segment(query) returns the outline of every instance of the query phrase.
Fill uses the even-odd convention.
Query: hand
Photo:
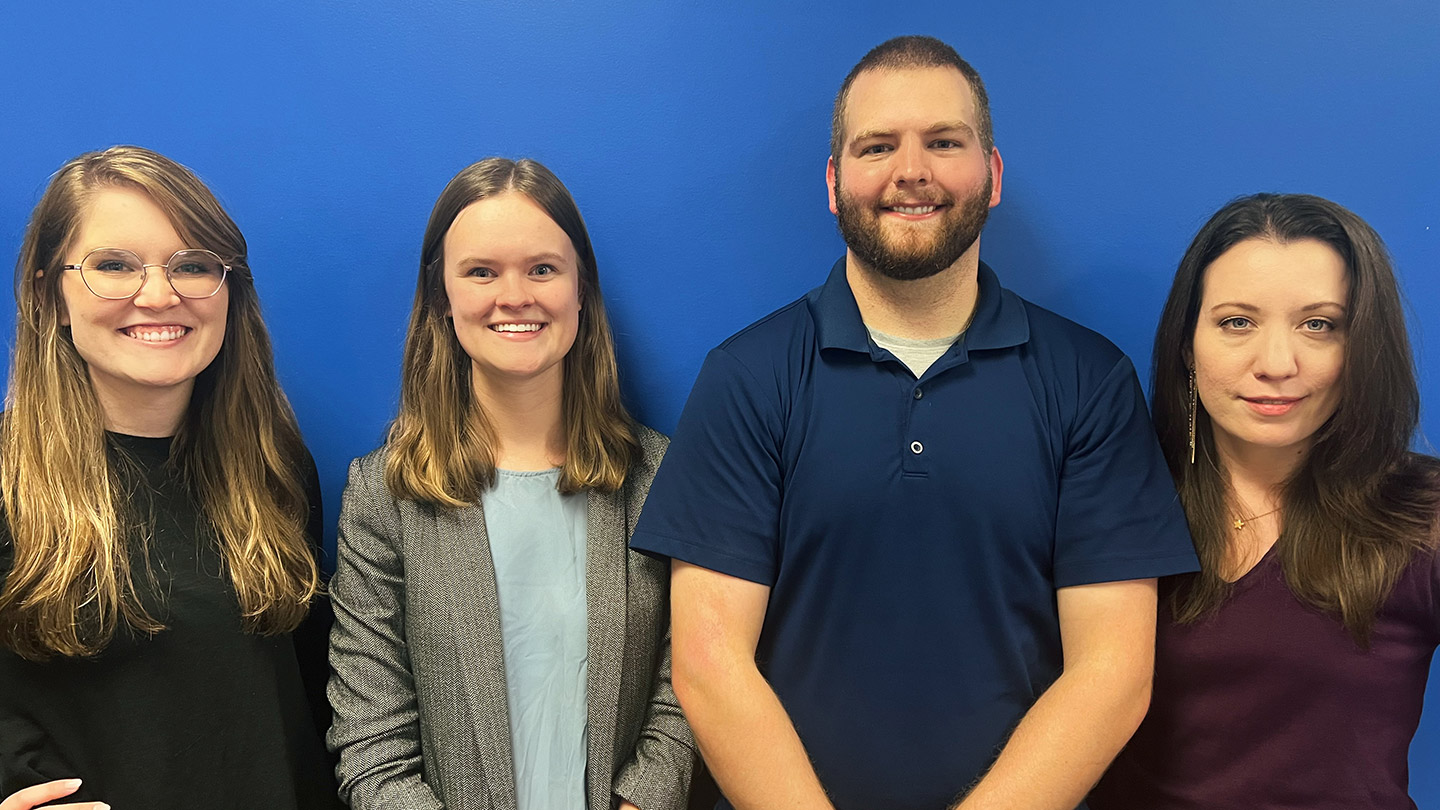
[[[76,791],[82,783],[80,779],[67,779],[48,782],[18,791],[0,802],[0,810],[31,810],[37,806],[69,795]],[[99,802],[82,802],[60,805],[50,805],[43,810],[110,810],[110,805]]]
[[[640,810],[637,806],[625,800],[622,800],[619,806],[618,810]],[[0,807],[0,810],[8,810],[8,808]]]

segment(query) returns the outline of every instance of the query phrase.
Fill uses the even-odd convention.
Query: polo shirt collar
[[[958,353],[957,361],[963,362],[969,351],[1012,347],[1026,343],[1029,337],[1028,319],[1021,298],[1002,288],[994,271],[982,261],[978,269],[979,295],[970,327],[946,356]],[[871,342],[846,276],[845,260],[842,256],[834,265],[826,282],[812,297],[811,308],[816,325],[820,349],[842,349],[874,355],[879,350]]]

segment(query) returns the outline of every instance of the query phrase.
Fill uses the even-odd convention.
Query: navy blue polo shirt
[[[942,809],[984,773],[1021,717],[1061,672],[1062,658],[1055,590],[1080,584],[1154,577],[1197,569],[1197,560],[1131,364],[1109,340],[1003,290],[989,267],[980,264],[978,308],[966,333],[919,378],[868,337],[840,260],[823,286],[738,333],[707,355],[630,545],[771,587],[756,660],[789,714],[836,808]]]

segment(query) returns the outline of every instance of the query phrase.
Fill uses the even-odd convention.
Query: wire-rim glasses
[[[149,267],[163,268],[168,283],[176,294],[185,299],[203,299],[212,297],[220,291],[231,268],[215,253],[202,249],[183,249],[174,253],[165,264],[146,264],[132,251],[116,248],[98,248],[89,252],[79,264],[62,264],[62,269],[79,271],[86,288],[97,297],[109,300],[131,299],[143,289]]]

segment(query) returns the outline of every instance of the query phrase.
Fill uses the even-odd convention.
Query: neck
[[[190,401],[193,385],[192,380],[183,385],[159,391],[149,389],[142,391],[118,390],[110,385],[94,385],[107,430],[120,434],[156,438],[173,436],[178,431]]]
[[[847,250],[846,276],[864,322],[871,329],[900,338],[923,340],[955,335],[968,327],[978,299],[978,241],[953,264],[934,276],[916,280],[896,280],[876,272]]]
[[[558,364],[552,373],[529,379],[492,379],[477,369],[472,371],[472,386],[476,399],[494,431],[496,440],[495,461],[497,468],[522,471],[550,469],[564,464],[566,450],[562,406],[562,372]]]
[[[1285,485],[1304,461],[1308,446],[1297,448],[1267,448],[1236,442],[1218,433],[1215,437],[1216,447],[1227,474],[1231,490],[1238,501],[1234,506],[1238,510],[1258,514],[1280,507]]]

